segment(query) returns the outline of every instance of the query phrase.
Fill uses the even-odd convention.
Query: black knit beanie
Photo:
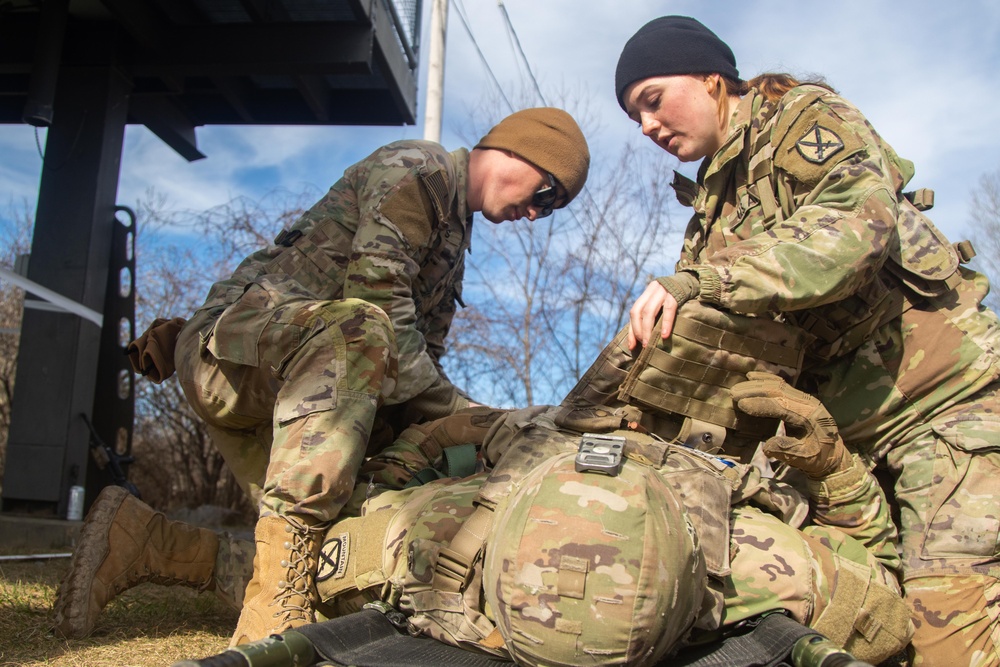
[[[682,16],[665,16],[651,21],[638,30],[627,42],[618,61],[615,83],[617,98],[621,107],[625,110],[624,93],[630,84],[650,77],[689,74],[702,74],[717,73],[735,80],[740,80],[735,58],[731,48],[715,34],[696,19]]]

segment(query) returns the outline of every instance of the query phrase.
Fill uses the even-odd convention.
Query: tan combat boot
[[[203,590],[214,588],[213,574],[219,545],[218,536],[212,531],[169,520],[120,487],[110,486],[102,491],[88,513],[67,574],[60,585],[54,607],[57,634],[67,638],[81,638],[90,634],[100,612],[110,600],[125,590],[142,583],[149,582],[167,585],[179,584]]]
[[[230,643],[231,647],[262,639],[273,634],[314,622],[318,596],[313,582],[323,535],[328,524],[311,526],[296,517],[270,515],[259,518],[255,531],[256,550],[253,563],[253,577],[247,586],[244,604],[236,630]]]

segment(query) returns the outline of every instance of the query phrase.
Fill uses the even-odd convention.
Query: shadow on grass
[[[145,583],[124,593],[108,605],[98,618],[93,634],[83,640],[64,640],[50,632],[54,622],[52,608],[59,582],[69,564],[69,559],[0,563],[0,667],[77,666],[169,665],[182,659],[206,657],[225,650],[239,614],[208,592],[199,592],[179,586],[168,587]]]

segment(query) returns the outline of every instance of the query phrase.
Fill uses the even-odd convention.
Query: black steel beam
[[[329,105],[330,87],[324,78],[318,75],[294,75],[293,80],[301,95],[320,123],[328,121],[330,113]],[[253,22],[264,23],[277,21],[284,22],[291,21],[292,17],[284,5],[266,0],[240,0],[240,4]]]
[[[162,16],[158,16],[151,8],[150,4],[133,0],[100,0],[118,24],[138,43],[151,50],[160,50],[163,45],[163,32],[162,28],[165,23]]]
[[[47,134],[28,278],[97,312],[103,311],[130,81],[117,70],[106,68],[64,68],[60,71],[53,123]],[[80,414],[91,415],[95,396],[95,379],[101,330],[94,324],[71,314],[26,309],[22,325],[3,487],[3,511],[30,511],[65,516],[69,486],[84,483],[89,462],[89,429]]]
[[[129,104],[129,122],[141,123],[188,161],[194,161],[206,157],[198,148],[194,125],[187,116],[166,96],[137,96],[131,98]]]
[[[392,0],[374,0],[371,4],[359,3],[359,7],[370,12],[368,18],[378,38],[374,44],[373,58],[378,71],[381,71],[388,90],[398,110],[403,117],[403,124],[413,124],[416,120],[415,116],[417,87],[414,72],[409,65],[409,61],[396,40],[396,28],[393,22],[393,17],[383,4]]]
[[[136,52],[130,62],[130,67],[136,76],[160,76],[171,74],[190,76],[323,74],[367,74],[371,72],[371,60],[375,33],[372,27],[332,22],[272,24],[226,24],[165,29],[162,50]]]

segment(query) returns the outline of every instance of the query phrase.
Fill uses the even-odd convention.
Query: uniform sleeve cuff
[[[858,455],[852,454],[852,466],[846,469],[832,474],[820,480],[808,479],[808,488],[810,496],[813,500],[827,504],[836,504],[854,500],[860,493],[864,492],[870,479],[868,468]]]
[[[717,305],[722,305],[722,280],[720,275],[714,268],[707,266],[697,266],[695,267],[689,267],[687,270],[695,271],[698,275],[700,284],[700,289],[699,300],[705,302]]]

